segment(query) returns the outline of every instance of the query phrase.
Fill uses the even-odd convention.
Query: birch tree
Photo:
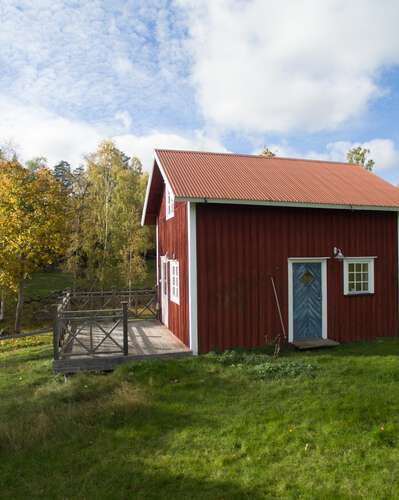
[[[137,158],[130,159],[110,141],[103,141],[97,151],[87,158],[87,171],[88,189],[85,205],[85,212],[83,226],[84,241],[83,246],[87,261],[87,278],[91,283],[95,283],[102,288],[112,286],[129,286],[143,279],[146,273],[144,256],[145,234],[140,225],[140,218],[143,200],[141,185],[142,172],[141,164]]]
[[[356,164],[361,166],[365,169],[369,171],[373,170],[375,164],[374,160],[369,158],[370,150],[366,148],[362,148],[361,146],[357,146],[359,147],[354,147],[349,150],[347,154],[347,158],[348,162],[352,164]]]

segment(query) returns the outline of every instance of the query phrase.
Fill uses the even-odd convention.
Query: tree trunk
[[[0,321],[4,320],[5,308],[5,294],[3,289],[0,294]]]
[[[20,333],[21,327],[22,314],[24,302],[24,271],[23,258],[21,258],[21,270],[19,278],[18,289],[18,300],[16,308],[15,325],[15,333]]]

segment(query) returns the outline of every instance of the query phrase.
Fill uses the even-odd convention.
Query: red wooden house
[[[142,223],[156,225],[157,269],[161,321],[195,353],[238,347],[262,346],[285,328],[289,342],[311,339],[330,339],[342,342],[372,339],[381,336],[396,336],[399,332],[398,293],[398,231],[399,189],[360,167],[341,163],[232,154],[163,150],[156,150],[153,170],[149,180]],[[283,321],[277,311],[280,305]]]

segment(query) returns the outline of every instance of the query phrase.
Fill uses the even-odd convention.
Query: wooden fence
[[[63,359],[73,356],[92,356],[104,354],[129,354],[128,335],[128,319],[154,319],[158,317],[157,296],[156,289],[144,289],[142,290],[118,291],[117,290],[93,292],[76,292],[66,291],[61,297],[58,306],[54,326],[53,344],[54,348],[54,360]]]

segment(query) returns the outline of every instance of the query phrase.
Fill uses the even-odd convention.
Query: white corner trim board
[[[189,284],[189,333],[190,349],[194,355],[198,355],[198,328],[197,283],[197,240],[196,217],[196,204],[188,202],[187,205],[188,229],[188,262]]]
[[[156,219],[156,274],[157,286],[159,290],[160,281],[160,277],[159,268],[160,264],[159,259],[159,233],[158,220],[158,216]],[[159,300],[159,297],[156,299]]]

